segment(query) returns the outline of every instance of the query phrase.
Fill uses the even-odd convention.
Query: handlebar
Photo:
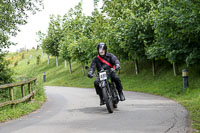
[[[99,72],[98,73],[105,71],[107,73],[115,72],[116,70],[114,68],[110,68],[112,69],[106,70],[103,69]],[[97,73],[93,73],[93,77],[99,77]]]

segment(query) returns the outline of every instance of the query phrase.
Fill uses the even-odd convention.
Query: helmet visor
[[[100,45],[99,48],[99,53],[104,52],[102,51],[106,49],[105,48],[104,45]]]

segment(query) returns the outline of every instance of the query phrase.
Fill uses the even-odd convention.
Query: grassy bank
[[[7,120],[15,119],[34,111],[41,107],[41,106],[44,102],[46,98],[45,98],[43,86],[41,82],[37,84],[36,88],[38,89],[37,93],[32,101],[30,102],[27,101],[23,103],[20,103],[11,107],[11,105],[10,105],[0,108],[0,122],[9,121]],[[15,98],[19,97],[18,95],[22,93],[18,91],[20,90],[17,88],[14,92],[14,96]]]
[[[197,131],[200,130],[200,86],[199,88],[200,82],[200,70],[199,66],[195,66],[188,68],[189,72],[189,89],[184,93],[182,85],[182,78],[180,73],[176,78],[173,74],[172,65],[168,63],[164,62],[160,62],[156,64],[157,70],[157,74],[154,78],[152,75],[151,66],[151,62],[147,62],[140,64],[140,74],[135,76],[134,63],[130,61],[126,62],[128,61],[120,63],[122,68],[120,73],[120,77],[125,90],[135,91],[149,93],[164,96],[173,99],[177,101],[185,107],[189,112],[192,123],[193,128],[197,129]],[[21,54],[12,54],[7,57],[9,60],[13,55],[14,60],[18,59],[18,65],[14,68],[14,63],[10,66],[14,69],[16,77],[25,76],[28,74],[35,75],[42,81],[43,72],[46,72],[46,76],[47,82],[44,83],[44,85],[61,86],[87,87],[93,88],[93,83],[95,79],[90,79],[83,75],[82,69],[80,64],[75,62],[72,63],[72,74],[69,73],[68,66],[66,69],[64,66],[64,61],[59,57],[59,65],[60,66],[56,67],[55,58],[51,57],[49,66],[47,63],[47,55],[44,54],[41,58],[41,61],[39,65],[36,64],[36,57],[41,54],[41,50],[37,51],[33,50],[24,53],[26,58],[20,59]],[[179,68],[180,72],[186,66],[183,66]],[[30,60],[30,55],[33,57]],[[27,63],[29,60],[30,64]]]
[[[37,55],[37,52],[33,51],[29,51],[31,52],[25,53],[23,52],[18,54],[14,53],[9,54],[6,58],[8,60],[10,60],[11,64],[10,66],[12,69],[14,73],[13,78],[15,81],[13,82],[19,82],[23,80],[29,79],[34,77],[38,77],[36,84],[33,89],[37,89],[37,92],[33,100],[29,102],[27,101],[23,102],[25,103],[20,103],[13,106],[10,105],[3,107],[0,108],[0,122],[4,122],[13,119],[15,119],[34,111],[41,107],[41,106],[45,101],[46,99],[43,86],[43,83],[40,76],[36,76],[38,75],[32,71],[30,71],[31,67],[31,65],[28,67],[27,68],[25,63],[27,59],[28,60],[30,59],[26,56],[32,54],[35,56]],[[1,93],[0,102],[5,102],[10,100],[9,94],[9,90],[7,89],[1,90],[1,92],[3,95]],[[14,88],[14,99],[21,99],[21,88],[20,86]],[[28,95],[28,88],[26,84],[25,87],[25,95]],[[22,59],[22,55],[24,54],[24,59]],[[15,67],[15,65],[17,61],[17,65]],[[29,71],[26,70],[28,70],[29,68]]]

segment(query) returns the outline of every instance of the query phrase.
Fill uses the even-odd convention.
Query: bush
[[[21,57],[22,61],[24,58],[24,52]]]
[[[39,65],[41,56],[39,54],[37,57],[37,65]]]
[[[12,76],[13,72],[10,70],[8,66],[10,63],[3,58],[4,56],[4,54],[0,54],[0,85],[3,84],[9,83],[13,81]]]
[[[15,68],[18,64],[18,61],[17,60],[14,64]]]

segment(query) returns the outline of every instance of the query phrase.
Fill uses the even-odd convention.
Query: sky
[[[72,8],[78,4],[81,0],[43,0],[44,8],[42,11],[38,12],[34,15],[30,15],[28,19],[27,20],[28,23],[26,25],[20,26],[20,30],[21,30],[16,37],[12,37],[10,40],[18,44],[15,46],[11,46],[9,49],[10,52],[15,52],[21,48],[31,49],[33,47],[37,48],[37,44],[36,39],[38,39],[36,32],[38,32],[40,30],[44,33],[46,33],[48,28],[48,25],[50,20],[49,18],[50,14],[59,15],[63,16],[66,12],[67,13],[70,8]],[[94,6],[93,0],[82,0],[83,4],[83,11],[85,15],[91,15],[91,13],[94,9],[93,4]]]

